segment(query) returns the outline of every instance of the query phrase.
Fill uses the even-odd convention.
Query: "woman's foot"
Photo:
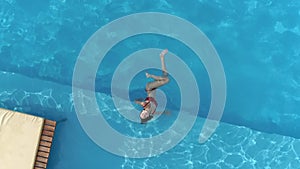
[[[168,49],[164,49],[160,54],[161,59],[162,58],[168,53]]]
[[[146,72],[145,74],[147,78],[150,78],[151,76],[152,75]]]

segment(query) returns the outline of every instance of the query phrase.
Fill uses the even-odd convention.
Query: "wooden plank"
[[[38,156],[48,158],[49,157],[49,153],[43,152],[38,152],[37,156],[38,154]]]
[[[45,120],[45,124],[48,125],[52,126],[56,126],[56,122],[51,120]]]
[[[52,142],[53,138],[51,137],[46,136],[42,135],[41,138],[42,141]]]
[[[44,130],[51,131],[53,131],[54,133],[55,127],[47,125],[44,125]]]
[[[50,153],[50,148],[49,147],[39,146],[39,149],[37,150]]]
[[[45,130],[43,130],[42,135],[45,135],[53,137],[54,136],[54,132]]]
[[[42,167],[34,166],[34,169],[45,169]]]
[[[49,147],[51,147],[51,143],[49,142],[44,141],[40,141],[40,145],[43,146],[51,148]]]
[[[45,167],[42,167],[34,166],[34,169],[40,169]]]
[[[35,162],[35,167],[46,168],[47,164],[39,162]]]
[[[47,164],[48,160],[48,158],[41,157],[37,157],[36,160],[36,161],[40,162],[45,163]]]

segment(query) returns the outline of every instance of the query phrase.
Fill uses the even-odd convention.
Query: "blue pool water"
[[[78,0],[46,0],[42,1],[22,0],[1,0],[0,5],[0,106],[6,108],[40,116],[59,121],[57,128],[48,168],[54,169],[109,168],[222,168],[277,168],[300,168],[300,108],[300,2],[296,0],[286,1],[279,0],[245,1],[234,1],[228,0],[220,1],[198,0],[184,1],[156,0],[152,1],[140,0],[123,1],[119,0],[88,1]],[[223,64],[227,81],[227,99],[222,121],[213,136],[204,144],[198,144],[199,132],[207,115],[211,99],[211,92],[209,78],[202,63],[190,49],[180,42],[164,36],[148,34],[131,37],[114,46],[105,57],[95,79],[97,100],[103,114],[110,125],[121,133],[138,137],[148,137],[162,132],[170,127],[178,114],[180,99],[178,89],[174,80],[162,89],[167,93],[168,107],[173,113],[169,116],[162,116],[154,122],[146,126],[141,126],[124,119],[113,104],[110,94],[110,85],[113,72],[121,61],[135,51],[147,48],[167,48],[181,58],[191,69],[196,76],[201,96],[201,103],[196,122],[189,134],[174,148],[158,156],[140,159],[126,158],[114,155],[97,146],[82,129],[75,113],[72,95],[72,77],[75,63],[81,49],[90,36],[104,25],[120,17],[130,14],[149,11],[168,13],[185,19],[195,25],[205,33],[212,42],[218,52]],[[130,99],[138,98],[146,96],[143,90],[146,80],[141,72],[133,80],[130,86]],[[149,71],[157,73],[154,69]],[[127,110],[126,106],[121,108]]]

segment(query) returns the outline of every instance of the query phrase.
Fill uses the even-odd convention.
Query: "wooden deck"
[[[44,123],[40,140],[35,162],[34,169],[45,169],[47,166],[49,156],[53,139],[56,126],[56,122],[54,121],[48,120],[44,120]]]

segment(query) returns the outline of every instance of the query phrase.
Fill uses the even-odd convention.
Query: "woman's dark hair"
[[[149,116],[146,118],[145,119],[141,119],[141,124],[146,124],[147,122],[148,121],[152,119],[154,117],[150,115],[151,116]]]

